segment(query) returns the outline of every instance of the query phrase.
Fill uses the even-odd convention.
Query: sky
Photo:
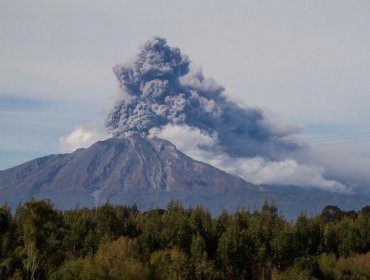
[[[171,46],[179,47],[197,67],[201,67],[206,77],[211,77],[225,88],[224,95],[241,106],[261,109],[276,126],[293,128],[295,141],[307,147],[290,156],[302,165],[316,166],[325,178],[339,182],[359,192],[370,196],[370,109],[370,55],[370,1],[173,1],[64,1],[1,0],[0,16],[0,169],[5,169],[31,159],[49,154],[62,152],[105,138],[104,121],[118,95],[118,82],[112,70],[114,65],[132,61],[143,44],[154,36],[164,37]]]

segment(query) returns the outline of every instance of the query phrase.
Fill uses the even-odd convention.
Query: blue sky
[[[205,75],[212,77],[226,88],[225,94],[240,104],[262,108],[277,123],[302,128],[296,138],[309,140],[315,137],[331,137],[335,139],[349,134],[347,143],[327,145],[312,145],[310,151],[297,157],[324,167],[328,176],[339,179],[347,184],[357,185],[366,192],[370,176],[367,168],[370,164],[370,122],[370,55],[370,1],[172,1],[62,1],[5,0],[1,3],[0,16],[0,169],[5,169],[36,157],[60,152],[60,137],[68,135],[76,128],[93,124],[102,134],[104,119],[116,97],[117,85],[112,70],[113,65],[130,61],[136,54],[139,46],[154,35],[166,37],[169,44],[179,47],[196,64],[202,67]],[[359,134],[364,141],[357,141]]]

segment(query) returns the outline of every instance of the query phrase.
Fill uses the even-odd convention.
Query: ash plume
[[[217,149],[221,150],[231,156],[242,157],[264,156],[273,157],[284,151],[292,150],[297,147],[284,139],[292,132],[278,130],[269,124],[262,110],[251,108],[243,108],[225,97],[223,87],[210,78],[205,78],[200,68],[193,67],[189,58],[177,48],[169,46],[164,38],[156,37],[144,44],[133,63],[120,65],[116,65],[113,70],[124,93],[121,99],[116,104],[106,119],[106,126],[109,132],[115,137],[122,137],[135,134],[146,136],[154,129],[160,129],[167,125],[184,125],[199,129],[207,134],[217,136]]]
[[[301,163],[291,158],[295,152],[301,148],[286,139],[297,130],[292,129],[282,129],[272,123],[260,109],[242,107],[227,98],[224,94],[225,89],[211,78],[205,78],[201,69],[193,66],[189,58],[177,48],[168,46],[164,38],[156,37],[144,44],[135,60],[131,64],[116,65],[113,69],[122,90],[122,95],[106,119],[106,126],[109,132],[115,137],[123,137],[133,135],[137,135],[163,138],[175,144],[181,151],[195,159],[208,163],[226,171],[236,174],[248,181],[256,184],[295,185],[295,186],[320,188],[336,192],[351,192],[348,188],[340,182],[324,178],[324,169],[313,164]]]

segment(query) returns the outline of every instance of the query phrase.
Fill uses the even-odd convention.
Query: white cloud
[[[185,153],[189,156],[195,159],[201,160],[205,155],[206,151],[213,147],[217,144],[217,134],[210,135],[203,132],[200,129],[191,127],[186,125],[178,125],[168,124],[161,129],[155,128],[151,129],[149,133],[149,137],[156,137],[168,140],[175,145],[181,151]]]
[[[231,173],[235,173],[246,180],[256,184],[289,185],[293,185],[303,187],[311,187],[324,189],[336,192],[350,192],[350,190],[342,183],[332,180],[325,179],[323,175],[324,171],[322,167],[314,165],[300,164],[296,160],[290,159],[279,161],[270,161],[262,157],[246,158],[231,158],[224,155],[220,155],[211,160],[210,163]]]
[[[59,140],[59,145],[60,151],[65,153],[68,152],[72,152],[80,148],[86,148],[90,146],[96,142],[108,138],[108,136],[98,132],[94,125],[88,125],[86,126],[78,127],[68,135],[60,137]]]
[[[351,193],[350,189],[340,182],[326,179],[323,174],[325,170],[321,166],[306,164],[301,164],[293,159],[289,159],[278,161],[271,161],[265,158],[260,157],[246,158],[233,158],[220,150],[217,145],[217,134],[210,135],[200,129],[187,126],[166,125],[161,129],[152,130],[150,135],[165,139],[175,144],[178,149],[195,159],[208,163],[227,172],[235,174],[248,181],[255,184],[288,185],[293,185],[303,187],[319,188],[335,192]]]

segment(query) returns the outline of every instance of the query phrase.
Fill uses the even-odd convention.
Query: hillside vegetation
[[[303,213],[293,222],[286,221],[274,204],[270,205],[266,203],[260,210],[250,211],[242,209],[233,214],[224,212],[215,219],[203,206],[186,209],[177,201],[171,201],[166,210],[155,209],[142,213],[134,206],[126,206],[106,204],[92,209],[76,207],[72,210],[64,211],[56,210],[50,201],[31,200],[18,206],[13,216],[7,204],[0,208],[0,279],[161,279],[370,279],[370,205],[357,212],[345,212],[334,206],[327,206],[318,217],[308,217]]]

